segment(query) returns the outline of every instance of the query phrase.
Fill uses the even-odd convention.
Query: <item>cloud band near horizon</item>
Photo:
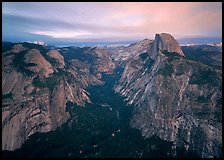
[[[3,39],[7,40],[10,39],[14,41],[29,40],[35,40],[54,41],[59,40],[74,41],[114,41],[137,40],[154,37],[155,33],[168,32],[177,38],[200,37],[222,37],[222,3],[216,2],[177,2],[95,2],[85,2],[81,3],[75,2],[74,3],[70,2],[63,3],[59,2],[3,2],[2,15],[2,25]]]

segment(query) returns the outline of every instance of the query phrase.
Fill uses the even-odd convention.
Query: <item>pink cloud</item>
[[[71,33],[70,35],[76,35],[80,31],[75,29],[79,24],[83,24],[78,28],[82,30],[82,33],[87,33],[92,38],[108,37],[115,38],[113,37],[126,38],[137,38],[139,39],[149,37],[153,37],[155,33],[168,32],[178,37],[199,35],[204,36],[221,36],[222,30],[222,3],[216,2],[159,2],[110,2],[100,3],[102,2],[84,3],[78,3],[12,3],[4,3],[3,8],[3,13],[33,18],[43,19],[47,20],[48,19],[62,22],[63,23],[77,26],[73,28],[66,28],[60,29],[55,26],[55,28],[41,28],[38,33],[53,33],[47,35],[57,35],[60,39],[60,35],[67,36],[66,32]],[[33,30],[32,33],[37,33],[37,30]],[[88,36],[81,36],[85,38]]]

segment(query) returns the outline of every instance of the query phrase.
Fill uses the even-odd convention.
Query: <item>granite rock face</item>
[[[94,48],[93,53],[95,53],[94,56],[96,56],[97,61],[96,59],[94,67],[95,66],[96,66],[98,70],[98,72],[112,73],[111,70],[112,72],[115,67],[115,65],[112,60],[109,54],[106,50],[107,49],[98,48]]]
[[[221,111],[222,107],[222,71],[202,63],[187,59],[184,55],[177,42],[172,36],[165,34],[157,34],[153,43],[147,53],[139,55],[139,58],[128,62],[119,83],[115,87],[115,91],[125,97],[127,102],[135,105],[134,114],[130,124],[133,127],[141,130],[143,136],[148,137],[155,135],[159,136],[162,139],[173,142],[173,150],[175,155],[177,149],[184,148],[185,151],[193,151],[202,157],[221,157],[222,137],[222,115]]]
[[[167,33],[160,33],[162,34],[157,34],[156,33],[155,38],[153,42],[153,45],[150,46],[150,50],[149,53],[151,58],[154,59],[157,57],[159,52],[162,51],[167,50],[165,51],[171,52],[175,52],[181,55],[182,56],[184,56],[184,54],[180,47],[178,43],[174,38],[173,36]]]
[[[47,55],[56,60],[57,63],[58,61],[57,67],[60,68],[64,68],[65,65],[64,58],[57,50],[52,50],[47,53]]]
[[[136,43],[134,43],[128,46],[118,46],[106,47],[106,49],[111,55],[112,59],[114,59],[117,63],[117,65],[125,65],[129,60],[138,58],[138,56],[142,53],[147,52],[147,51],[152,44],[153,44],[153,40],[145,39]]]
[[[52,65],[47,61],[37,49],[31,49],[33,50],[29,50],[27,54],[24,56],[25,60],[25,63],[30,64],[35,64],[33,65],[28,67],[28,71],[29,70],[35,73],[39,73],[41,71],[44,77],[49,77],[49,74],[52,74],[54,72],[53,69]]]
[[[144,137],[148,138],[157,135],[162,139],[173,142],[173,155],[175,156],[177,151],[182,148],[187,152],[192,151],[203,157],[221,157],[222,139],[222,71],[209,63],[204,63],[185,56],[178,43],[169,33],[156,34],[154,41],[146,39],[142,41],[128,46],[110,50],[111,56],[107,49],[92,47],[66,47],[60,48],[43,46],[32,44],[20,43],[3,47],[2,63],[2,150],[14,150],[20,148],[29,136],[37,132],[47,132],[55,129],[67,121],[70,117],[66,104],[71,102],[83,107],[86,102],[91,103],[90,95],[85,89],[90,85],[101,85],[104,83],[101,78],[103,74],[112,74],[117,64],[125,67],[124,71],[118,83],[115,87],[115,91],[124,96],[127,103],[134,104],[134,111],[130,123],[131,127],[139,129]],[[116,65],[112,59],[116,60]]]
[[[92,47],[82,47],[84,48],[76,47],[65,47],[59,50],[61,50],[61,53],[64,57],[65,61],[66,61],[79,68],[82,73],[88,74],[90,73],[96,77],[101,77],[101,73],[112,74],[114,69],[115,69],[115,65],[109,54],[106,50],[102,48]]]
[[[77,58],[71,57],[64,62],[64,58],[57,49],[51,50],[47,49],[46,46],[41,46],[33,44],[21,43],[14,45],[2,54],[2,105],[2,150],[14,150],[20,148],[24,142],[28,137],[36,132],[47,132],[55,129],[67,121],[70,117],[69,112],[66,111],[66,103],[69,102],[75,103],[80,106],[82,106],[87,102],[91,103],[89,97],[89,93],[84,89],[90,85],[101,85],[103,82],[98,75],[102,73],[112,73],[114,68],[114,64],[111,60],[108,64],[103,61],[111,58],[105,52],[97,49],[95,55],[98,55],[96,59],[87,60],[85,61],[81,61]],[[91,55],[88,49],[82,49],[86,52],[87,56]],[[93,74],[93,68],[99,68],[99,70],[95,70]],[[98,63],[98,66],[93,66]]]

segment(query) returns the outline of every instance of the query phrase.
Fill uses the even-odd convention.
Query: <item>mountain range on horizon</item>
[[[142,40],[123,41],[117,42],[116,41],[112,42],[97,42],[92,41],[76,42],[70,42],[62,41],[54,42],[48,41],[50,42],[46,42],[39,40],[41,41],[33,41],[36,42],[41,42],[58,47],[63,47],[74,46],[78,47],[93,46],[103,47],[108,46],[112,46],[121,45],[119,46],[125,45],[129,45],[137,42]],[[206,44],[218,43],[222,42],[222,38],[220,37],[208,37],[198,38],[194,37],[196,38],[183,38],[177,39],[177,40],[180,45],[195,44],[195,45]],[[31,44],[31,41],[17,41],[3,40],[3,42],[19,43],[24,42],[30,42]]]

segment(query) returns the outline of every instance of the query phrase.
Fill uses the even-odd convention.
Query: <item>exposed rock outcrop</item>
[[[81,48],[77,47],[64,47],[66,48],[62,48],[61,53],[65,58],[65,61],[67,61],[71,62],[79,68],[82,68],[82,71],[86,70],[85,71],[85,72],[89,70],[91,73],[92,74],[97,77],[101,77],[101,73],[109,74],[113,73],[114,68],[115,70],[115,65],[109,54],[106,50],[102,48],[92,47],[85,47]],[[72,60],[76,59],[75,60],[75,61]]]
[[[39,73],[41,70],[41,75],[42,73],[44,77],[49,77],[49,74],[52,74],[54,72],[53,69],[52,65],[46,60],[38,50],[34,49],[33,49],[29,51],[28,52],[25,56],[24,59],[25,57],[25,63],[30,64],[36,64],[32,66],[29,66],[28,68],[29,70],[34,72],[35,73]]]
[[[161,51],[165,51],[165,50],[172,53],[173,52],[180,54],[182,56],[184,56],[184,54],[180,47],[178,43],[174,38],[174,37],[167,33],[162,33],[160,34],[156,34],[155,38],[153,42],[153,45],[150,46],[149,54],[152,59],[154,59],[159,55],[157,54]]]
[[[47,55],[54,59],[58,62],[57,67],[60,68],[64,68],[65,65],[64,58],[57,50],[52,50],[48,52]]]
[[[132,127],[140,129],[143,136],[150,137],[154,135],[158,135],[162,139],[173,142],[174,156],[176,153],[176,149],[183,148],[187,151],[192,150],[202,157],[220,157],[221,153],[222,139],[222,126],[221,122],[222,118],[221,110],[222,106],[221,102],[222,94],[221,85],[222,87],[222,80],[221,71],[201,63],[190,60],[185,57],[175,39],[169,35],[165,34],[157,34],[153,44],[148,51],[147,54],[140,55],[138,59],[128,62],[122,76],[118,84],[115,88],[115,91],[126,97],[126,101],[131,104],[135,104],[135,108],[134,115],[130,123]]]
[[[142,53],[147,52],[147,51],[152,44],[153,44],[153,40],[145,39],[143,40],[138,42],[127,46],[106,47],[106,50],[111,53],[111,57],[120,64],[129,61],[130,59],[134,59],[138,58],[138,56]]]
[[[110,58],[104,50],[96,49],[96,52],[90,54],[88,48],[84,49],[85,54],[89,55],[93,54],[95,55],[84,61],[82,61],[76,57],[71,57],[65,62],[63,57],[58,51],[54,50],[49,51],[46,46],[42,46],[33,44],[25,43],[26,47],[21,44],[17,44],[9,48],[2,56],[3,61],[2,76],[2,93],[3,97],[2,102],[2,150],[14,150],[20,148],[27,138],[31,135],[37,132],[47,132],[55,129],[67,121],[70,117],[69,113],[66,110],[66,103],[71,102],[76,104],[82,106],[87,102],[91,103],[88,92],[84,89],[90,85],[98,85],[103,84],[103,82],[98,75],[102,72],[108,73],[113,71],[114,65]],[[86,55],[80,55],[81,57]]]
[[[94,52],[98,55],[97,56],[96,67],[98,68],[98,72],[112,73],[113,69],[115,68],[115,64],[113,63],[111,58],[107,51],[105,49],[99,48],[95,48]]]

